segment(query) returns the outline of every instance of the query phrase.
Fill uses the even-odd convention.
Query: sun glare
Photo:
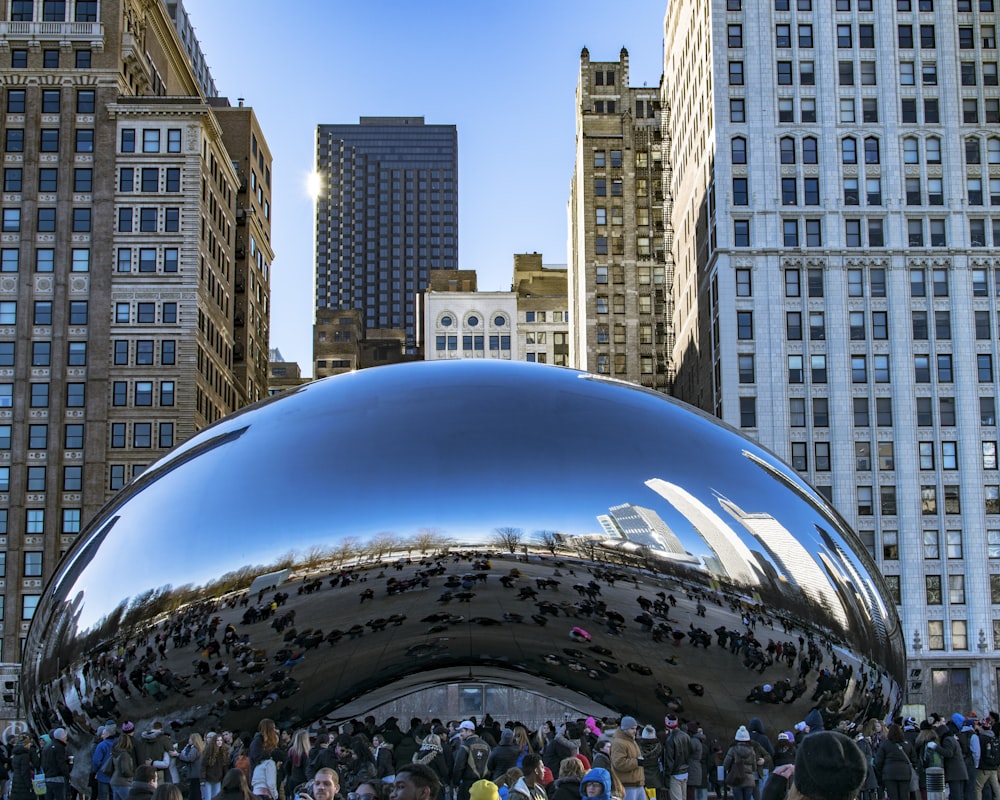
[[[312,172],[306,176],[306,191],[311,198],[315,200],[320,194],[322,183],[320,174],[317,172]]]

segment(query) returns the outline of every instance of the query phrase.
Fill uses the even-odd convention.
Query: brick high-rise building
[[[618,377],[667,393],[672,385],[670,283],[671,277],[670,244],[665,223],[664,162],[659,89],[630,87],[628,52],[623,48],[617,61],[592,61],[586,48],[582,51],[576,97],[576,153],[569,208],[568,272],[570,327],[569,366]]]
[[[187,20],[178,4],[135,0],[112,3],[83,0],[11,0],[0,7],[0,149],[3,155],[0,253],[0,611],[3,615],[0,660],[14,661],[46,579],[88,519],[117,491],[166,451],[201,428],[267,392],[267,327],[270,260],[270,154],[252,111],[217,98],[208,103],[203,88],[214,85],[203,63],[195,71],[187,52],[201,53],[191,41],[182,41],[170,17]]]

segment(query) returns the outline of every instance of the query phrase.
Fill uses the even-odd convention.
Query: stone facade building
[[[997,461],[998,311],[1000,220],[1000,88],[997,75],[996,10],[993,0],[767,0],[671,0],[666,10],[663,103],[670,111],[669,227],[673,233],[676,395],[733,424],[782,456],[841,511],[875,559],[903,619],[909,651],[908,701],[934,711],[995,708],[998,698],[1000,635],[1000,474]]]
[[[223,98],[207,102],[202,86],[212,86],[207,70],[196,73],[164,3],[132,0],[116,3],[13,0],[0,7],[0,151],[2,155],[0,325],[0,610],[3,614],[0,659],[14,662],[43,587],[61,555],[104,502],[167,450],[236,408],[267,393],[267,325],[270,261],[270,154],[251,108],[230,108]],[[251,200],[245,183],[262,187]],[[253,300],[237,299],[243,289]]]

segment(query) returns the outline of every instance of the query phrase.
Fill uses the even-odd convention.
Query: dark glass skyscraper
[[[453,125],[425,125],[423,117],[362,117],[359,124],[317,126],[317,171],[321,179],[316,209],[316,311],[358,309],[367,338],[403,338],[403,352],[413,353],[417,340],[417,297],[427,286],[431,270],[458,268],[457,128]]]

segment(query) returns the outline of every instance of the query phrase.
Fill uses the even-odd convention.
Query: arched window
[[[451,327],[454,323],[454,317],[449,313],[444,313],[439,318],[439,326],[444,328]]]
[[[987,140],[987,160],[989,164],[1000,164],[1000,138],[992,137]]]
[[[780,160],[782,164],[796,164],[795,144],[795,140],[790,137],[783,137],[780,141]]]
[[[941,140],[937,137],[928,137],[925,144],[926,152],[926,160],[928,164],[940,164],[942,159],[941,154]]]
[[[732,160],[732,164],[747,164],[747,158],[746,139],[742,137],[734,137],[731,142]]]
[[[864,142],[865,152],[865,164],[877,164],[880,162],[879,143],[878,139],[874,137],[867,137]]]
[[[802,141],[802,159],[804,164],[818,164],[818,143],[816,138],[812,137],[805,137]]]
[[[919,164],[919,158],[918,140],[914,137],[906,137],[903,141],[903,145],[904,163],[909,164]]]
[[[498,313],[493,316],[493,326],[499,328],[506,327],[508,323],[505,315]]]
[[[981,164],[981,142],[979,137],[971,136],[965,139],[965,159],[967,164]]]
[[[857,164],[857,141],[852,137],[845,137],[842,141],[842,162],[845,164]]]

